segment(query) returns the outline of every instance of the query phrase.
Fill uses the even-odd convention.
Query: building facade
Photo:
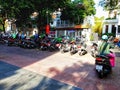
[[[78,37],[84,36],[86,39],[87,40],[89,40],[89,37],[91,32],[91,28],[90,28],[92,24],[91,20],[92,22],[93,20],[91,19],[94,19],[90,16],[86,17],[84,20],[83,24],[79,25],[75,25],[74,23],[70,23],[69,21],[62,21],[60,18],[61,13],[59,10],[58,12],[56,11],[54,12],[52,18],[53,16],[53,23],[49,25],[55,29],[53,30],[52,31],[51,29],[50,34],[52,34],[52,36],[59,37],[64,36],[75,39]]]
[[[120,14],[119,10],[114,10],[107,16],[109,17],[105,19],[104,22],[102,33],[104,34],[105,33],[110,33],[114,35],[116,37],[120,37]]]

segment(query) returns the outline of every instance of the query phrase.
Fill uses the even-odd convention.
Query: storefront
[[[54,28],[54,33],[55,31],[54,35],[55,33],[55,37],[62,37],[63,36],[67,38],[67,37],[70,38],[77,39],[75,38],[80,38],[82,35],[84,31],[85,29],[85,31],[89,29],[88,28],[84,28],[74,27],[67,27],[65,28]]]

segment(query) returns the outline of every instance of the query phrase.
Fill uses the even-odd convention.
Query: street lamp
[[[46,11],[47,19],[47,26],[48,24],[48,11]]]
[[[4,9],[0,4],[0,17],[3,17],[4,13],[3,15]],[[6,16],[5,18],[7,18]]]
[[[0,15],[1,13],[3,8],[0,4]]]
[[[47,19],[47,23],[46,28],[46,34],[49,34],[50,32],[50,28],[48,18],[49,20],[48,15],[48,9],[46,12],[47,17],[46,15]]]
[[[32,32],[33,35],[35,35],[35,33],[39,33],[36,22],[36,18],[38,17],[39,13],[36,11],[34,11],[31,15],[30,17],[32,21],[33,22],[29,22],[29,24],[33,27],[29,27],[33,29]],[[29,35],[29,31],[28,30],[27,37]]]

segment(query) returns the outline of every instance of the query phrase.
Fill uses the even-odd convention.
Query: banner
[[[49,34],[50,32],[50,25],[46,25],[46,34]]]

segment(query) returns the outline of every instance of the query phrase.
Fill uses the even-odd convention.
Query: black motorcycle
[[[36,43],[30,39],[26,39],[22,40],[19,40],[19,46],[23,48],[33,49],[37,47]]]
[[[19,46],[19,40],[15,38],[9,37],[8,40],[7,45],[10,46]]]
[[[60,49],[61,43],[59,42],[54,41],[56,40],[53,40],[49,41],[48,45],[48,49],[50,52],[55,51],[59,51]]]
[[[43,39],[40,43],[39,49],[43,51],[47,51],[49,46],[50,46],[50,43],[44,40]]]
[[[82,49],[79,50],[78,53],[80,56],[86,55],[88,53],[87,50],[82,48]]]
[[[95,61],[95,69],[97,73],[98,77],[102,78],[106,76],[111,73],[112,69],[112,67],[110,63],[110,57],[103,55],[97,55]]]

